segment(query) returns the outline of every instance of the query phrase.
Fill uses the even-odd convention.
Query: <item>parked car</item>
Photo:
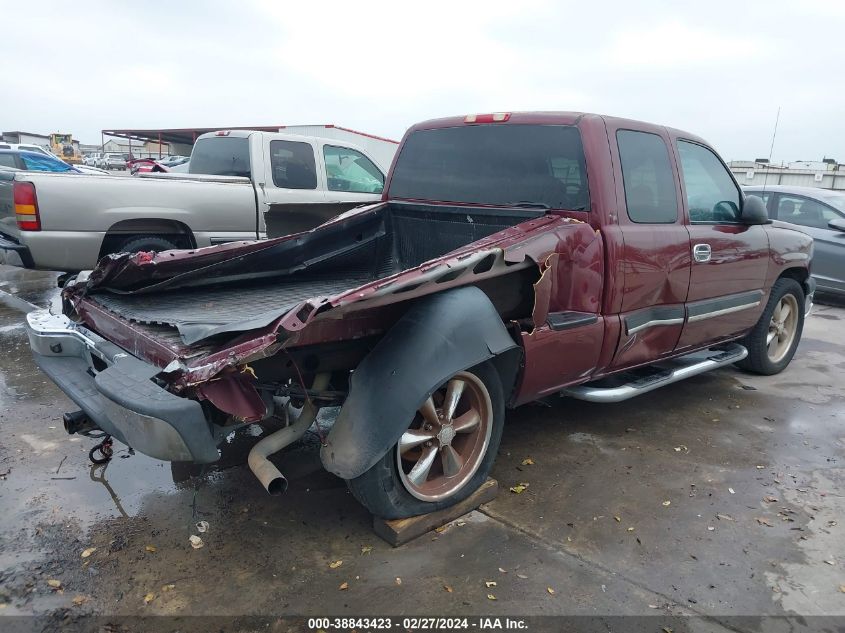
[[[106,153],[101,160],[99,167],[106,170],[110,170],[114,169],[119,170],[125,170],[127,165],[127,160],[123,154],[113,153]]]
[[[0,150],[16,150],[32,152],[52,157],[60,160],[58,157],[47,149],[41,146],[33,144],[17,144],[0,142]]]
[[[841,295],[845,294],[845,193],[810,187],[777,185],[775,186],[756,186],[744,188],[747,194],[760,197],[767,205],[769,216],[775,220],[788,223],[814,238],[814,253],[811,271],[820,292]]]
[[[170,173],[190,173],[190,158],[187,161],[179,163],[175,165],[170,166],[168,169]]]
[[[156,162],[167,167],[172,167],[187,162],[191,159],[187,156],[171,155],[161,159]]]
[[[233,241],[261,239],[309,229],[353,207],[380,199],[385,169],[358,148],[333,139],[264,132],[234,131],[202,135],[194,146],[189,174],[142,174],[138,177],[116,175],[78,179],[42,174],[16,174],[19,188],[33,188],[37,197],[38,229],[19,230],[11,221],[0,227],[0,239],[26,249],[30,267],[63,271],[78,271],[93,268],[99,258],[113,252],[201,247]],[[21,264],[16,254],[5,261]]]
[[[102,154],[98,152],[90,154],[83,156],[83,165],[94,167],[98,167],[100,163]]]
[[[323,440],[322,465],[346,481],[354,496],[375,515],[393,519],[444,508],[470,495],[488,476],[500,443],[506,409],[557,393],[594,402],[616,402],[730,363],[764,375],[784,371],[796,350],[814,287],[808,271],[813,239],[798,231],[770,224],[760,198],[745,197],[725,164],[703,140],[685,132],[640,122],[588,114],[548,112],[480,115],[435,120],[413,126],[402,141],[382,202],[351,210],[311,231],[269,240],[188,251],[125,253],[104,258],[92,272],[79,274],[63,291],[64,314],[29,313],[28,336],[38,366],[81,408],[65,417],[68,432],[100,431],[158,459],[204,463],[218,460],[218,444],[239,427],[302,407],[289,426],[258,441],[249,453],[249,466],[270,493],[282,492],[286,479],[267,458],[311,428],[320,406],[342,407]],[[238,173],[246,164],[232,160],[231,171]],[[20,204],[32,203],[22,190]]]
[[[47,153],[36,152],[8,149],[0,149],[0,165],[28,171],[54,172],[57,173],[81,173],[77,168],[62,161]]]
[[[129,160],[126,167],[131,175],[136,175],[142,173],[165,173],[169,171],[167,167],[153,158],[140,158]]]

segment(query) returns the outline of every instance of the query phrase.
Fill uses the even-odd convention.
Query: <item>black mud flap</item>
[[[426,297],[410,308],[352,373],[349,394],[321,452],[321,460],[327,470],[344,479],[352,479],[366,472],[397,442],[426,398],[455,373],[493,358],[507,398],[513,386],[522,351],[508,333],[499,315],[486,295],[476,287],[464,287]]]

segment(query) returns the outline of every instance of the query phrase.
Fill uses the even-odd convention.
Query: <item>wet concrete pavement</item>
[[[688,380],[619,405],[598,405],[557,398],[510,412],[494,474],[503,489],[498,498],[477,512],[395,550],[373,535],[370,516],[352,499],[343,482],[321,471],[313,436],[295,447],[281,461],[292,482],[287,495],[269,498],[244,465],[246,451],[261,429],[253,425],[226,447],[224,463],[199,474],[120,449],[109,466],[92,467],[86,456],[94,441],[64,434],[60,415],[74,406],[34,367],[21,323],[23,301],[42,306],[55,297],[54,274],[0,269],[0,357],[0,486],[0,615],[49,614],[66,623],[81,615],[337,615],[418,614],[620,615],[701,614],[707,630],[770,628],[729,619],[738,615],[845,615],[845,407],[845,308],[817,305],[793,364],[779,376],[758,378],[730,368]],[[193,549],[187,540],[201,519],[210,523],[202,549]],[[530,484],[521,495],[507,490],[519,482]]]

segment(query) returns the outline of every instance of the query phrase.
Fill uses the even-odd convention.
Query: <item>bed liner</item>
[[[192,345],[211,337],[257,329],[268,325],[307,299],[325,300],[423,264],[531,218],[538,217],[536,211],[433,207],[388,203],[344,221],[335,222],[302,234],[272,241],[248,254],[225,258],[189,270],[171,265],[172,272],[168,276],[166,259],[152,274],[140,275],[139,270],[146,263],[137,256],[119,255],[88,283],[87,297],[107,310],[133,323],[175,327],[185,344]]]

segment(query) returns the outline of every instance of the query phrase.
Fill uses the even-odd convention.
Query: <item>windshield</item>
[[[575,126],[554,125],[490,124],[414,131],[406,140],[396,163],[388,196],[395,198],[416,199],[498,205],[534,204],[551,208],[572,210],[587,209],[589,205],[585,160],[579,131]]]
[[[822,198],[826,203],[834,207],[839,211],[845,213],[845,194],[832,194]]]
[[[196,174],[205,174],[223,176],[235,176],[250,177],[249,142],[248,137],[218,137],[214,136],[197,140],[192,152],[189,173]]]

